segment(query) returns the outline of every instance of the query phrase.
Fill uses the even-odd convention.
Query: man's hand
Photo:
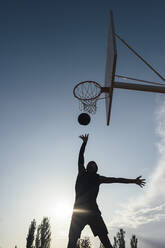
[[[87,143],[89,134],[84,134],[86,135],[80,135],[79,138],[80,138],[84,141],[83,142]]]
[[[146,183],[145,180],[146,179],[141,179],[142,176],[140,176],[135,179],[135,183],[138,185],[142,188],[144,187]]]

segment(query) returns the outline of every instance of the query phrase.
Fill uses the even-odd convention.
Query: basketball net
[[[84,111],[89,113],[91,114],[95,114],[97,109],[97,99],[92,101],[90,100],[84,102],[83,100],[79,101],[79,107],[80,111]]]
[[[73,91],[74,96],[79,100],[79,107],[80,111],[85,111],[91,114],[95,114],[97,109],[97,101],[101,93],[101,87],[97,82],[91,81],[85,81],[76,85]]]

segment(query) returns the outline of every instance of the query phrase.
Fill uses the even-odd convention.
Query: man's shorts
[[[108,233],[107,227],[106,226],[100,213],[93,214],[77,213],[73,213],[70,228],[69,233],[69,237],[71,238],[77,236],[75,237],[80,238],[81,232],[86,225],[89,225],[94,235],[94,236],[107,235]]]

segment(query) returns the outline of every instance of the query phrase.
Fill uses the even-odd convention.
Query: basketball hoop
[[[84,81],[79,83],[74,87],[73,92],[74,96],[80,101],[80,105],[79,106],[81,111],[85,111],[91,114],[95,114],[96,113],[97,105],[97,101],[102,92],[102,88],[99,83],[98,83],[94,81]]]

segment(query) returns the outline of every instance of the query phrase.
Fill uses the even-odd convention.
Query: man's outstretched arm
[[[84,155],[85,149],[88,139],[88,134],[79,136],[83,141],[83,142],[80,149],[78,161],[78,172],[80,173],[85,171],[84,162]]]
[[[120,178],[108,177],[100,176],[100,183],[119,183],[132,184],[136,184],[140,186],[141,187],[145,186],[146,182],[145,183],[145,179],[142,179],[141,176],[137,177],[138,178],[132,179]]]

